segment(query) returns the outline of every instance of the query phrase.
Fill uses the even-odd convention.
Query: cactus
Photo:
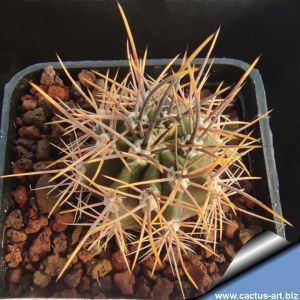
[[[138,262],[154,254],[155,260],[153,271],[164,261],[168,261],[181,284],[178,265],[196,288],[196,284],[185,266],[184,255],[196,245],[215,253],[217,242],[222,239],[222,228],[228,221],[223,211],[226,206],[235,213],[241,211],[271,222],[277,221],[240,209],[229,199],[232,194],[241,194],[284,222],[290,224],[261,202],[242,190],[240,182],[247,179],[258,179],[250,175],[241,158],[254,149],[261,147],[259,141],[245,130],[267,115],[261,115],[250,121],[231,121],[226,112],[241,89],[248,75],[258,62],[257,58],[234,87],[228,87],[221,82],[209,96],[203,92],[214,61],[209,59],[220,30],[209,36],[191,55],[185,54],[178,69],[173,64],[179,57],[174,58],[159,75],[153,78],[146,73],[147,52],[139,59],[132,34],[121,5],[118,6],[128,34],[127,50],[129,67],[129,73],[121,79],[94,71],[102,84],[85,79],[86,89],[81,88],[72,77],[59,57],[58,58],[67,76],[89,106],[88,109],[70,107],[60,99],[53,99],[34,83],[29,82],[57,111],[58,120],[75,138],[67,142],[63,139],[63,147],[58,147],[62,154],[45,172],[52,176],[50,189],[59,191],[56,204],[52,211],[58,206],[67,205],[65,212],[76,212],[76,224],[88,226],[88,231],[76,248],[59,276],[63,274],[84,243],[90,242],[89,249],[106,247],[109,241],[114,238],[125,258],[129,255],[134,258],[128,268],[132,270]],[[208,49],[202,64],[198,66],[193,65],[194,58],[206,48]],[[240,125],[235,131],[227,129],[233,125]],[[31,176],[39,172],[24,173]],[[98,199],[90,204],[90,198]],[[212,251],[207,245],[213,244]]]

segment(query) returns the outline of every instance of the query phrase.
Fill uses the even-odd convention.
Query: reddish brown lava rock
[[[246,197],[242,196],[240,196],[239,201],[244,204],[247,208],[252,209],[254,208],[255,204],[255,203]]]
[[[20,128],[19,128],[18,132],[20,136],[20,137],[25,138],[33,139],[35,140],[40,138],[41,132],[40,134],[40,129],[34,126],[24,126]]]
[[[97,261],[92,265],[91,275],[93,279],[97,279],[105,276],[113,270],[111,269],[113,269],[110,261],[106,259],[101,259],[103,260]]]
[[[78,254],[78,258],[84,263],[85,263],[92,260],[97,253],[92,251],[89,251],[85,249],[81,250]]]
[[[27,203],[28,199],[27,195],[26,188],[24,185],[21,185],[17,186],[16,190],[12,192],[14,199],[14,201],[22,207]]]
[[[74,230],[72,231],[71,240],[71,245],[73,245],[77,243],[80,237],[82,231],[82,227],[80,226],[75,226]]]
[[[96,77],[94,73],[92,71],[86,70],[84,69],[83,71],[82,69],[78,75],[78,78],[81,84],[88,86],[89,86],[89,83],[87,81],[94,83],[96,81]]]
[[[23,126],[23,121],[21,117],[16,117],[15,120],[15,124],[18,126]]]
[[[29,155],[30,153],[27,149],[21,146],[16,146],[15,149],[16,153],[20,156],[19,157],[26,155]]]
[[[174,270],[169,266],[171,265],[167,265],[164,269],[162,273],[164,276],[172,280],[174,279]],[[181,267],[179,265],[178,267],[178,272],[181,277],[185,276],[184,275],[184,273]],[[152,270],[148,270],[149,272],[150,275],[152,271]],[[151,279],[149,276],[147,277],[150,279]],[[156,275],[152,275],[154,276]],[[152,278],[154,279],[153,277]]]
[[[50,158],[49,151],[50,153],[50,143],[48,139],[42,139],[37,142],[36,152],[35,152],[37,160],[39,161],[43,161],[51,159]]]
[[[77,293],[76,289],[65,289],[61,291],[60,294],[62,298],[77,298]]]
[[[22,110],[27,111],[35,109],[37,106],[37,100],[33,99],[31,100],[27,100],[23,102],[21,106]]]
[[[40,217],[36,219],[30,218],[28,221],[27,227],[25,228],[25,232],[26,234],[30,234],[38,232],[41,228],[48,226],[48,218],[45,216],[40,216]]]
[[[34,163],[33,168],[34,171],[42,171],[48,169],[49,171],[49,165],[54,161],[52,160],[47,160],[45,161],[41,161]],[[44,175],[46,175],[45,173]]]
[[[20,281],[22,276],[22,271],[20,267],[16,268],[8,269],[7,274],[7,278],[8,282],[16,284],[21,282]]]
[[[216,262],[213,261],[213,262],[208,263],[206,267],[207,267],[207,271],[209,274],[213,274],[218,272],[219,270],[218,266],[217,266]]]
[[[16,161],[16,165],[20,168],[26,171],[31,171],[33,166],[33,163],[31,159],[24,157]]]
[[[40,82],[42,85],[48,85],[46,86],[54,85],[55,81],[56,72],[53,67],[53,66],[50,65],[45,67],[43,72],[42,73],[41,77]]]
[[[27,215],[28,219],[36,220],[38,216],[38,214],[37,210],[31,207],[27,210]]]
[[[66,230],[69,223],[72,223],[74,220],[74,214],[70,213],[60,214],[62,213],[56,213],[54,217],[54,221],[51,225],[51,229],[56,232],[62,232]]]
[[[238,221],[233,220],[231,221],[230,222],[230,223],[225,224],[224,227],[224,236],[228,238],[228,239],[232,239],[239,228],[239,226],[237,222]]]
[[[251,238],[255,236],[255,231],[249,228],[245,228],[247,229],[241,229],[238,234],[238,238],[241,245],[243,245],[247,243]]]
[[[90,289],[90,278],[87,276],[82,276],[80,282],[79,287],[78,285],[78,290],[82,292],[87,291]]]
[[[10,212],[6,218],[5,223],[5,227],[8,228],[13,228],[18,230],[22,228],[24,224],[23,223],[23,218],[22,213],[20,209],[16,209],[11,212]]]
[[[7,253],[5,256],[5,260],[10,268],[14,268],[18,266],[22,261],[22,256],[20,248],[15,244],[11,245],[8,245],[7,248]]]
[[[135,296],[140,299],[149,299],[150,297],[151,288],[150,287],[148,283],[148,282],[145,277],[141,276],[139,276],[136,281],[135,288]]]
[[[12,166],[12,174],[16,174],[14,175],[25,173],[25,170],[21,168],[15,163],[13,163]],[[21,175],[16,178],[21,179],[25,177]]]
[[[186,263],[186,268],[195,282],[201,294],[208,290],[211,286],[211,279],[207,272],[207,269],[201,260],[199,256],[190,252],[189,251],[188,255],[190,263]]]
[[[29,150],[30,152],[33,149],[34,145],[36,142],[36,141],[31,139],[19,138],[16,143],[19,146],[21,146]]]
[[[174,284],[169,279],[165,278],[159,278],[150,294],[151,299],[160,300],[169,300],[169,298],[172,292],[173,292]]]
[[[46,114],[43,108],[41,107],[37,107],[36,109],[28,111],[24,114],[23,119],[24,122],[29,125],[33,125],[40,128],[41,127],[43,126],[46,120]]]
[[[127,270],[119,273],[115,273],[114,278],[114,282],[117,288],[125,295],[131,295],[135,292],[134,291],[133,287],[135,283],[135,276]]]
[[[45,254],[51,250],[51,243],[50,239],[52,234],[52,231],[47,227],[35,238],[32,244],[29,249],[29,257],[31,261],[35,262],[41,259]]]
[[[17,230],[13,229],[9,229],[6,233],[7,238],[9,239],[11,243],[16,243],[23,242],[27,240],[27,234],[22,231]]]
[[[50,181],[52,177],[48,174],[44,174],[37,180],[36,184],[36,188],[35,192],[38,206],[40,210],[41,213],[49,214],[52,210],[57,201],[57,192],[53,191],[51,191],[52,189],[48,186],[52,184],[55,184],[55,182],[50,183]]]
[[[63,101],[68,101],[69,99],[69,89],[66,87],[54,86],[50,86],[48,90],[48,95],[53,98],[55,99],[57,98]]]
[[[222,240],[220,245],[222,246],[223,250],[223,251],[230,260],[236,255],[236,250],[235,252],[234,246],[229,240],[223,239],[225,240]]]
[[[114,269],[117,271],[123,271],[128,269],[124,256],[120,250],[118,250],[112,254],[111,261],[112,264]]]
[[[33,98],[33,96],[29,94],[24,94],[26,95],[21,96],[21,101],[23,102],[28,100],[32,100]]]
[[[214,252],[212,248],[209,244],[208,244],[204,246],[208,249],[202,248],[202,252],[201,252],[203,257],[206,258],[210,258],[214,253]]]
[[[64,281],[69,288],[75,288],[79,285],[83,271],[82,269],[75,269],[64,276]]]
[[[32,95],[25,95],[21,97],[22,105],[21,104],[21,109],[24,111],[32,110],[36,108],[37,106],[37,100],[35,99],[33,99]]]
[[[114,284],[112,275],[108,275],[106,276],[105,276],[101,278],[99,278],[99,282],[101,287],[101,290],[106,293],[112,291],[113,287],[114,289]]]
[[[195,289],[193,289],[191,283],[184,280],[181,281],[183,291],[184,293],[185,299],[188,299],[193,298],[194,300],[194,297],[198,296],[198,292],[195,292]],[[181,300],[182,298],[182,293],[180,285],[178,280],[176,280],[174,284],[174,288],[171,298],[173,300],[174,297],[174,299]]]
[[[150,256],[142,262],[143,267],[148,270],[152,271],[155,264],[156,259],[154,255],[153,255],[151,256]],[[160,271],[164,269],[166,265],[166,264],[162,262],[161,264],[157,263],[156,264],[155,269],[156,271]]]
[[[56,254],[52,255],[51,255],[45,258],[42,263],[40,269],[46,274],[52,277],[54,276],[58,276],[60,272],[63,268],[67,261],[67,259]]]
[[[67,238],[65,234],[64,233],[60,233],[59,235],[54,238],[53,243],[53,252],[58,254],[61,253],[65,252],[67,248]]]

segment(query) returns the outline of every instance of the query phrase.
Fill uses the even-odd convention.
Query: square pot
[[[62,74],[63,72],[59,63],[55,62],[41,63],[30,66],[22,70],[15,75],[5,87],[2,111],[0,137],[0,175],[7,174],[10,172],[12,152],[14,145],[16,134],[14,122],[20,97],[26,93],[28,89],[28,81],[38,78],[45,66],[51,65]],[[263,150],[257,150],[245,157],[245,161],[252,175],[262,177],[262,179],[255,182],[253,194],[277,213],[282,215],[279,193],[278,179],[275,162],[271,131],[268,118],[262,118],[255,127],[254,135],[261,138]],[[268,111],[264,87],[261,77],[258,70],[254,69],[250,74],[245,85],[238,95],[236,104],[240,119],[249,120],[258,115],[264,114]],[[236,59],[217,58],[214,61],[208,85],[205,87],[215,86],[220,82],[224,80],[226,85],[231,85],[237,82],[250,65]],[[120,69],[120,73],[127,70],[128,62],[124,60],[115,60],[113,61],[89,61],[65,62],[65,65],[72,74],[78,72],[82,69],[97,69],[102,71],[108,69]],[[0,223],[4,224],[5,217],[8,211],[12,209],[14,204],[11,194],[13,183],[13,179],[0,180]],[[3,258],[4,252],[4,225],[0,226],[0,233],[2,240],[0,251],[0,296],[7,296],[5,290],[5,278],[6,264]],[[160,71],[171,60],[167,59],[149,59],[147,63],[148,73],[153,74]],[[273,231],[283,238],[285,238],[285,230],[283,225],[264,224],[264,229]],[[195,59],[193,64],[198,65],[202,63],[203,59]],[[175,65],[179,65],[181,60],[178,60]]]

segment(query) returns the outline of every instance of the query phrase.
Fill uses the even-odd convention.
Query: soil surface
[[[151,276],[151,272],[154,262],[154,256],[137,265],[133,272],[129,272],[121,254],[114,243],[109,244],[109,249],[100,253],[89,251],[84,247],[75,258],[71,266],[60,280],[56,281],[58,275],[70,254],[74,249],[85,232],[83,228],[76,226],[67,226],[75,219],[73,214],[60,214],[58,209],[52,217],[47,218],[57,197],[46,190],[31,190],[44,186],[49,181],[49,174],[38,176],[20,176],[16,179],[12,194],[16,208],[8,213],[5,221],[6,247],[5,259],[8,268],[6,275],[8,294],[13,297],[39,297],[94,298],[104,299],[112,297],[142,298],[164,300],[182,298],[179,285],[168,264],[164,264]],[[56,113],[49,103],[36,91],[28,88],[28,93],[21,97],[18,108],[18,115],[15,121],[17,136],[12,169],[13,174],[42,170],[58,157],[58,150],[50,144],[62,145],[60,140],[66,129],[58,123],[49,125],[48,122],[57,120]],[[227,217],[233,221],[224,227],[223,239],[217,246],[218,257],[202,249],[195,248],[195,254],[189,253],[185,258],[187,268],[200,290],[195,290],[183,274],[182,281],[187,298],[201,294],[212,288],[219,280],[242,245],[262,230],[257,220],[247,215],[234,215],[232,211],[226,211]],[[73,87],[66,84],[51,66],[47,66],[41,76],[38,85],[51,96],[58,97],[70,105],[77,105],[89,109],[88,105]],[[96,83],[95,75],[87,70],[83,70],[77,75],[79,85],[83,86],[84,77]],[[252,203],[247,202],[243,197],[235,196],[233,200],[235,204],[248,210],[253,208]],[[252,188],[251,182],[244,182],[245,192],[250,192]],[[233,110],[229,112],[233,119],[237,117],[237,113]],[[73,138],[66,134],[63,138]],[[183,272],[179,267],[179,272]]]

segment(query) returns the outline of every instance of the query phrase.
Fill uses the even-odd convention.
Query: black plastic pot
[[[33,80],[39,77],[44,67],[51,64],[56,70],[61,70],[61,66],[57,63],[42,63],[33,65],[24,69],[15,75],[5,87],[1,121],[0,142],[0,175],[10,173],[11,158],[12,150],[14,146],[16,133],[14,122],[16,115],[18,102],[21,96],[28,92],[28,80]],[[276,169],[272,139],[272,134],[270,128],[268,118],[263,118],[255,128],[255,133],[257,137],[261,137],[263,149],[255,150],[248,157],[246,162],[250,168],[252,175],[259,176],[264,179],[255,182],[254,191],[255,196],[269,206],[271,206],[275,212],[282,215],[281,204],[279,194],[278,178]],[[238,96],[237,107],[241,119],[246,120],[250,120],[258,114],[263,114],[268,111],[265,93],[263,83],[258,70],[254,69],[251,73],[247,82]],[[249,66],[248,64],[238,60],[222,58],[220,59],[215,59],[209,85],[214,86],[218,83],[224,80],[226,84],[230,85],[236,83]],[[69,62],[65,63],[66,67],[74,74],[82,68],[104,70],[110,68],[111,70],[119,68],[121,72],[126,70],[128,65],[128,61],[118,60],[113,61],[91,61]],[[13,201],[11,196],[11,192],[13,184],[13,179],[10,180],[0,181],[0,198],[1,202],[0,217],[0,224],[4,224],[4,219],[6,214],[13,206]],[[4,280],[5,268],[5,264],[3,260],[4,248],[4,226],[2,225],[0,229],[2,240],[0,252],[0,287],[2,296],[5,296],[5,284]],[[154,60],[150,59],[148,62],[148,73],[154,74],[157,72],[171,60],[163,59]],[[270,230],[285,238],[285,231],[284,226],[278,225],[274,226],[266,224],[266,230]],[[194,64],[201,64],[202,59],[195,59]]]

